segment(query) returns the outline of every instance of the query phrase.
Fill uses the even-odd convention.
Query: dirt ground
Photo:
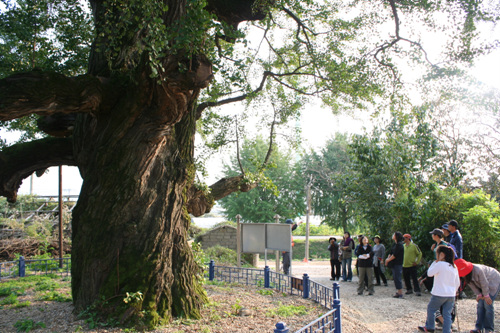
[[[358,296],[357,291],[358,280],[355,275],[352,282],[340,282],[340,292],[343,333],[399,333],[404,332],[413,333],[419,332],[417,327],[425,324],[427,305],[431,296],[429,292],[422,290],[422,296],[407,295],[402,299],[394,299],[395,287],[392,279],[388,283],[388,287],[382,286],[376,286],[374,295],[370,296],[365,292],[365,296]],[[310,261],[306,263],[298,261],[292,261],[292,275],[302,277],[305,273],[309,275],[310,279],[321,284],[328,286],[334,284],[330,279],[330,266],[329,261]],[[468,332],[474,328],[476,317],[476,300],[470,299],[462,299],[457,302],[457,319],[454,324],[455,332]],[[497,299],[495,310],[495,332],[500,332],[500,310]],[[268,265],[273,269],[276,263],[268,261]],[[264,262],[260,262],[260,266],[264,266]]]
[[[256,293],[254,287],[245,287],[217,288],[207,288],[208,294],[214,304],[218,304],[219,314],[213,312],[213,306],[205,308],[202,314],[203,320],[187,325],[175,324],[168,328],[155,331],[163,333],[196,332],[224,333],[228,332],[243,333],[249,332],[268,333],[273,332],[270,328],[279,321],[285,322],[292,333],[326,311],[322,308],[311,305],[311,301],[303,299],[297,296],[281,300],[281,295],[265,296]],[[357,295],[357,278],[355,275],[352,282],[339,282],[343,333],[418,333],[417,327],[425,323],[427,305],[430,298],[429,292],[423,292],[421,298],[410,294],[402,299],[391,298],[395,291],[393,280],[389,282],[389,287],[375,286],[375,295]],[[73,313],[73,306],[69,303],[35,301],[29,295],[19,301],[32,300],[33,306],[21,308],[0,307],[0,333],[16,333],[13,324],[20,320],[29,319],[47,324],[47,328],[31,330],[35,333],[56,332],[127,332],[120,329],[89,328],[87,324]],[[329,261],[311,261],[307,262],[296,261],[292,262],[292,276],[301,277],[307,273],[312,280],[326,286],[331,286]],[[476,299],[461,299],[457,305],[457,319],[454,326],[460,329],[454,332],[468,333],[473,328],[476,318]],[[306,315],[284,318],[266,315],[268,311],[280,303],[307,306],[311,312]],[[234,312],[234,308],[238,303],[252,312],[249,316],[224,315]],[[495,317],[496,332],[500,332],[500,310],[497,302]],[[275,262],[267,261],[268,266],[274,269]],[[261,261],[258,266],[263,267],[265,262]]]

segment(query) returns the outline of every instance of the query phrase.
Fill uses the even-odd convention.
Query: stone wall
[[[224,225],[211,230],[200,237],[200,241],[203,249],[206,249],[218,245],[237,251],[237,228],[232,226]]]
[[[223,225],[209,231],[203,235],[199,238],[201,245],[202,249],[205,250],[211,247],[218,245],[237,251],[237,228],[232,226],[227,225]],[[259,255],[257,254],[242,253],[242,259],[256,267],[258,265]]]

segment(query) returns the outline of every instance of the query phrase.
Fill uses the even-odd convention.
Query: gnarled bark
[[[17,192],[22,183],[23,179],[28,177],[37,170],[43,170],[56,165],[76,165],[73,155],[72,140],[67,138],[46,138],[40,140],[19,144],[3,149],[0,153],[0,195],[5,196],[9,202],[15,202],[17,198]]]
[[[190,211],[197,215],[210,210],[214,201],[237,190],[247,190],[256,186],[244,184],[242,176],[223,180],[213,185],[211,194],[207,196],[193,187],[194,173],[194,136],[199,115],[195,107],[200,90],[208,85],[213,76],[210,62],[201,54],[186,55],[185,50],[170,54],[166,48],[159,76],[152,78],[147,54],[136,51],[145,27],[140,27],[123,42],[120,55],[109,62],[104,58],[106,42],[113,37],[104,35],[102,27],[110,16],[119,19],[122,7],[96,0],[90,0],[98,33],[90,55],[89,74],[74,78],[37,71],[15,75],[0,81],[0,120],[8,120],[34,113],[50,117],[40,121],[40,126],[56,135],[73,135],[71,139],[47,139],[39,141],[58,146],[54,151],[28,146],[23,150],[5,149],[0,156],[0,194],[14,200],[21,180],[36,170],[54,165],[66,164],[78,166],[83,179],[79,200],[73,212],[72,285],[73,302],[77,311],[83,310],[106,298],[106,305],[100,308],[100,314],[145,325],[150,327],[176,316],[197,317],[206,297],[200,282],[201,269],[195,261],[187,240]],[[173,24],[186,13],[186,1],[164,0],[167,10],[162,18],[165,25]],[[131,304],[123,301],[127,293],[142,292],[143,299]],[[248,13],[229,13],[225,7],[223,16],[243,20]],[[221,15],[218,1],[211,1],[211,9]],[[239,0],[248,8],[254,1]],[[18,161],[27,162],[19,168]]]
[[[46,115],[57,113],[96,112],[102,99],[102,90],[100,80],[95,77],[87,75],[71,78],[52,72],[33,71],[29,72],[16,74],[0,80],[0,121],[10,120],[33,114]]]

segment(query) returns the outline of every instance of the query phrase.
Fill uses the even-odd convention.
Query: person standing
[[[339,245],[336,241],[336,238],[332,237],[329,240],[329,244],[328,249],[330,252],[331,275],[331,280],[340,280],[341,270],[341,263],[339,259]]]
[[[290,252],[286,251],[282,251],[282,260],[283,270],[285,275],[289,275],[290,268],[291,264],[291,257]],[[285,221],[286,224],[290,224],[291,226],[291,230],[294,231],[298,226],[298,224],[293,222],[290,218]],[[291,241],[291,246],[293,247],[294,246],[293,237]]]
[[[443,230],[436,228],[431,231],[430,233],[432,238],[435,243],[431,245],[431,250],[435,253],[438,246],[441,245],[448,245],[448,243],[444,241],[444,234]]]
[[[446,224],[440,229],[436,228],[429,233],[432,235],[432,238],[435,243],[432,245],[431,250],[436,254],[437,247],[442,246],[448,246],[452,249],[456,260],[456,252],[453,246],[444,240],[445,231],[448,230]],[[433,284],[433,277],[428,276],[426,270],[419,280],[423,283],[425,283],[427,289],[431,291]],[[442,326],[444,319],[442,315],[443,308],[436,312],[436,322]],[[452,324],[455,320],[456,312],[455,307],[453,307],[451,314],[452,320]]]
[[[402,273],[402,267],[404,258],[404,254],[403,235],[398,231],[393,234],[392,238],[394,242],[389,255],[385,262],[385,266],[392,266],[393,277],[394,279],[395,287],[397,291],[393,298],[403,298]]]
[[[358,239],[358,243],[356,246],[354,251],[356,256],[357,257],[356,252],[357,254],[358,247],[363,246],[363,238],[366,236],[362,235],[358,235],[357,238]],[[357,259],[355,265],[356,273],[359,279],[360,276],[359,271],[359,260]],[[368,280],[365,274],[365,286],[368,286]]]
[[[373,247],[373,260],[374,272],[377,283],[376,282],[377,287],[381,285],[381,278],[385,286],[388,286],[386,277],[384,273],[385,271],[385,267],[383,263],[385,256],[385,246],[381,242],[380,236],[376,235],[373,240],[375,244]]]
[[[346,231],[344,235],[343,239],[341,243],[342,258],[342,281],[347,282],[352,281],[352,252],[354,248],[354,240],[350,237],[350,233]]]
[[[485,265],[477,264],[473,264],[462,259],[457,259],[455,262],[457,267],[459,276],[464,280],[465,284],[469,286],[476,295],[477,305],[477,317],[475,325],[475,329],[470,331],[472,333],[480,333],[484,331],[486,333],[493,333],[495,318],[494,302],[500,291],[500,273],[494,268]]]
[[[359,275],[358,290],[357,288],[358,295],[363,295],[364,290],[366,284],[368,289],[368,295],[374,295],[373,278],[373,251],[368,239],[365,235],[361,241],[361,243],[356,249],[355,253],[357,257]]]
[[[442,230],[444,235],[443,239],[444,241],[449,243],[451,236],[450,232],[448,228],[448,224],[447,223],[443,225],[442,224],[441,230]]]
[[[404,279],[406,288],[407,289],[406,294],[411,294],[415,292],[416,296],[421,296],[420,286],[419,285],[417,273],[417,266],[420,262],[422,258],[422,253],[418,246],[412,242],[411,235],[409,234],[404,234],[403,237],[405,245],[404,246],[403,274]],[[413,290],[412,287],[412,280],[413,282]]]
[[[442,329],[443,333],[451,333],[451,326],[452,324],[451,313],[454,306],[456,293],[460,285],[459,273],[454,263],[454,252],[449,246],[439,245],[436,250],[436,259],[429,268],[427,273],[429,277],[434,277],[434,282],[431,294],[432,295],[427,307],[427,317],[425,326],[419,326],[418,329],[424,332],[434,332],[435,328],[435,319],[436,313],[441,307],[444,320]]]
[[[448,222],[448,229],[450,233],[450,238],[449,243],[453,245],[455,249],[456,253],[456,255],[459,259],[463,259],[463,238],[458,229],[458,225],[457,221],[453,220],[452,220]]]

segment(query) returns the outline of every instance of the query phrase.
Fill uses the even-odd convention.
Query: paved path
[[[340,282],[340,291],[342,306],[342,333],[418,333],[417,326],[425,323],[427,305],[431,294],[425,290],[420,298],[415,295],[405,295],[404,299],[395,299],[391,297],[396,291],[392,280],[388,280],[389,287],[375,286],[375,296],[369,296],[366,292],[362,297],[357,294],[358,279],[355,273],[352,282]],[[307,272],[311,280],[326,286],[330,286],[334,283],[330,279],[330,265],[329,260],[315,260],[306,262],[294,260],[292,264],[292,276],[301,277]],[[460,333],[467,333],[473,328],[476,317],[476,303],[474,298],[459,300],[457,307],[459,320],[454,324],[460,326]],[[495,309],[495,327],[500,327],[500,308],[498,305]],[[275,268],[275,260],[268,261],[268,265],[273,271]],[[259,267],[265,267],[262,258],[259,263]],[[494,333],[499,333],[498,328]]]

